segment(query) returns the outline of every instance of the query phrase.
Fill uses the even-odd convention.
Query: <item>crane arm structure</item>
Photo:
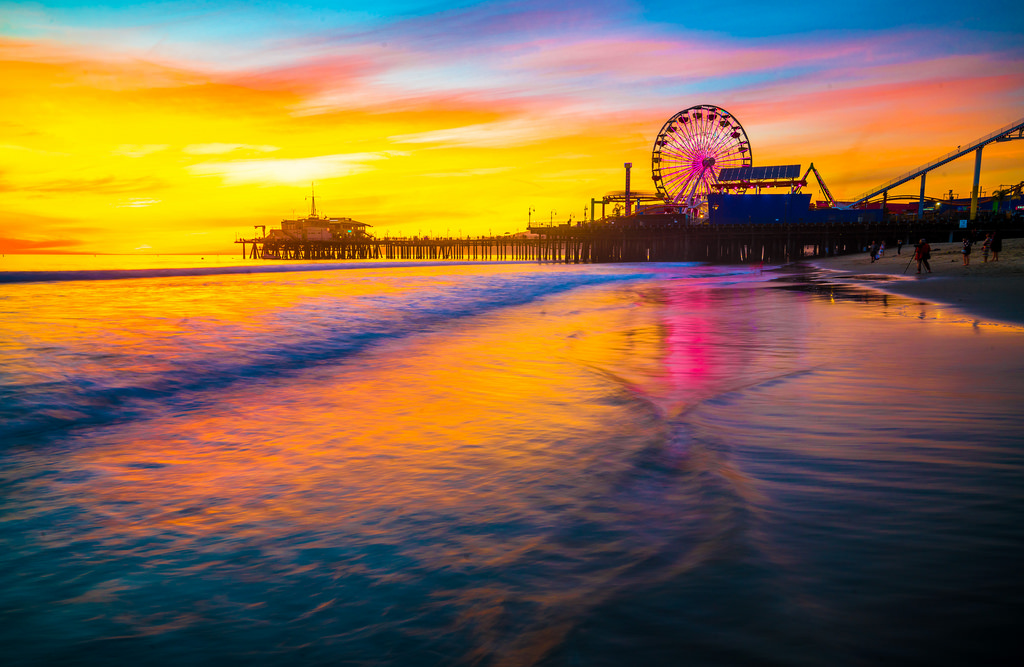
[[[829,203],[830,207],[835,208],[837,204],[835,199],[828,188],[819,172],[816,168],[812,162],[801,180],[804,183],[806,183],[809,175],[813,172],[822,192]]]

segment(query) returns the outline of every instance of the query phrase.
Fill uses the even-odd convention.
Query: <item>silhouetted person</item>
[[[983,253],[983,263],[987,263],[988,261],[992,240],[992,235],[993,234],[989,233],[984,240],[982,249]]]
[[[994,232],[992,236],[991,247],[992,257],[992,261],[998,261],[998,255],[1002,248],[1002,242],[998,232]]]
[[[897,254],[900,255],[901,253],[901,249],[903,244],[903,240],[901,237],[897,242]]]
[[[969,260],[971,249],[972,242],[969,237],[964,237],[962,242],[962,246],[961,251],[963,258],[963,266],[969,266]]]
[[[923,237],[915,247],[915,253],[914,258],[917,262],[917,273],[920,275],[922,264],[928,273],[931,273],[930,265],[928,261],[930,258],[930,245],[928,245]]]

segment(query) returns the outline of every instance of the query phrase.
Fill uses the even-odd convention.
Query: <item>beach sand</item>
[[[971,254],[969,266],[963,266],[960,242],[931,244],[931,273],[916,274],[916,262],[912,262],[914,244],[903,246],[902,253],[898,255],[895,248],[887,248],[884,258],[872,263],[867,252],[837,257],[809,260],[809,264],[833,273],[835,278],[930,302],[947,304],[980,318],[1024,325],[1024,239],[1005,239],[998,261],[983,262],[980,242],[976,243]]]

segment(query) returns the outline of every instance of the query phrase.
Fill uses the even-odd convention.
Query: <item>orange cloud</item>
[[[30,233],[6,233],[9,248],[71,248],[116,253],[150,245],[154,252],[234,252],[233,237],[303,210],[309,181],[317,181],[317,203],[331,215],[347,215],[371,224],[377,233],[457,232],[472,234],[523,229],[528,208],[581,217],[591,198],[622,187],[622,162],[634,162],[634,187],[650,189],[643,173],[657,129],[674,112],[697,103],[718,103],[739,117],[752,141],[755,164],[816,162],[839,197],[851,196],[1013,119],[1006,116],[1021,107],[1023,60],[1016,52],[913,56],[885,38],[740,42],[646,34],[635,31],[567,34],[565,39],[503,40],[490,51],[479,45],[455,45],[450,52],[417,40],[383,46],[375,40],[298,44],[293,54],[285,43],[266,57],[272,65],[236,69],[158,60],[40,41],[0,39],[0,125],[4,137],[0,146],[0,220],[9,231],[39,211],[60,212],[54,220],[36,219]],[[1019,143],[986,149],[982,183],[1019,182]],[[959,164],[928,180],[941,191],[965,178]],[[68,221],[95,231],[69,238]]]

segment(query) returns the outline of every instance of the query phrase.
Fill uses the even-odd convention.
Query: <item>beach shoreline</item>
[[[867,252],[809,260],[805,263],[827,272],[836,280],[864,286],[893,294],[952,306],[977,317],[1024,326],[1024,239],[1006,239],[998,261],[983,262],[981,242],[974,245],[968,266],[964,266],[960,242],[931,244],[931,273],[917,273],[913,244],[903,246],[899,255],[895,248],[888,248],[881,259],[872,262]]]

